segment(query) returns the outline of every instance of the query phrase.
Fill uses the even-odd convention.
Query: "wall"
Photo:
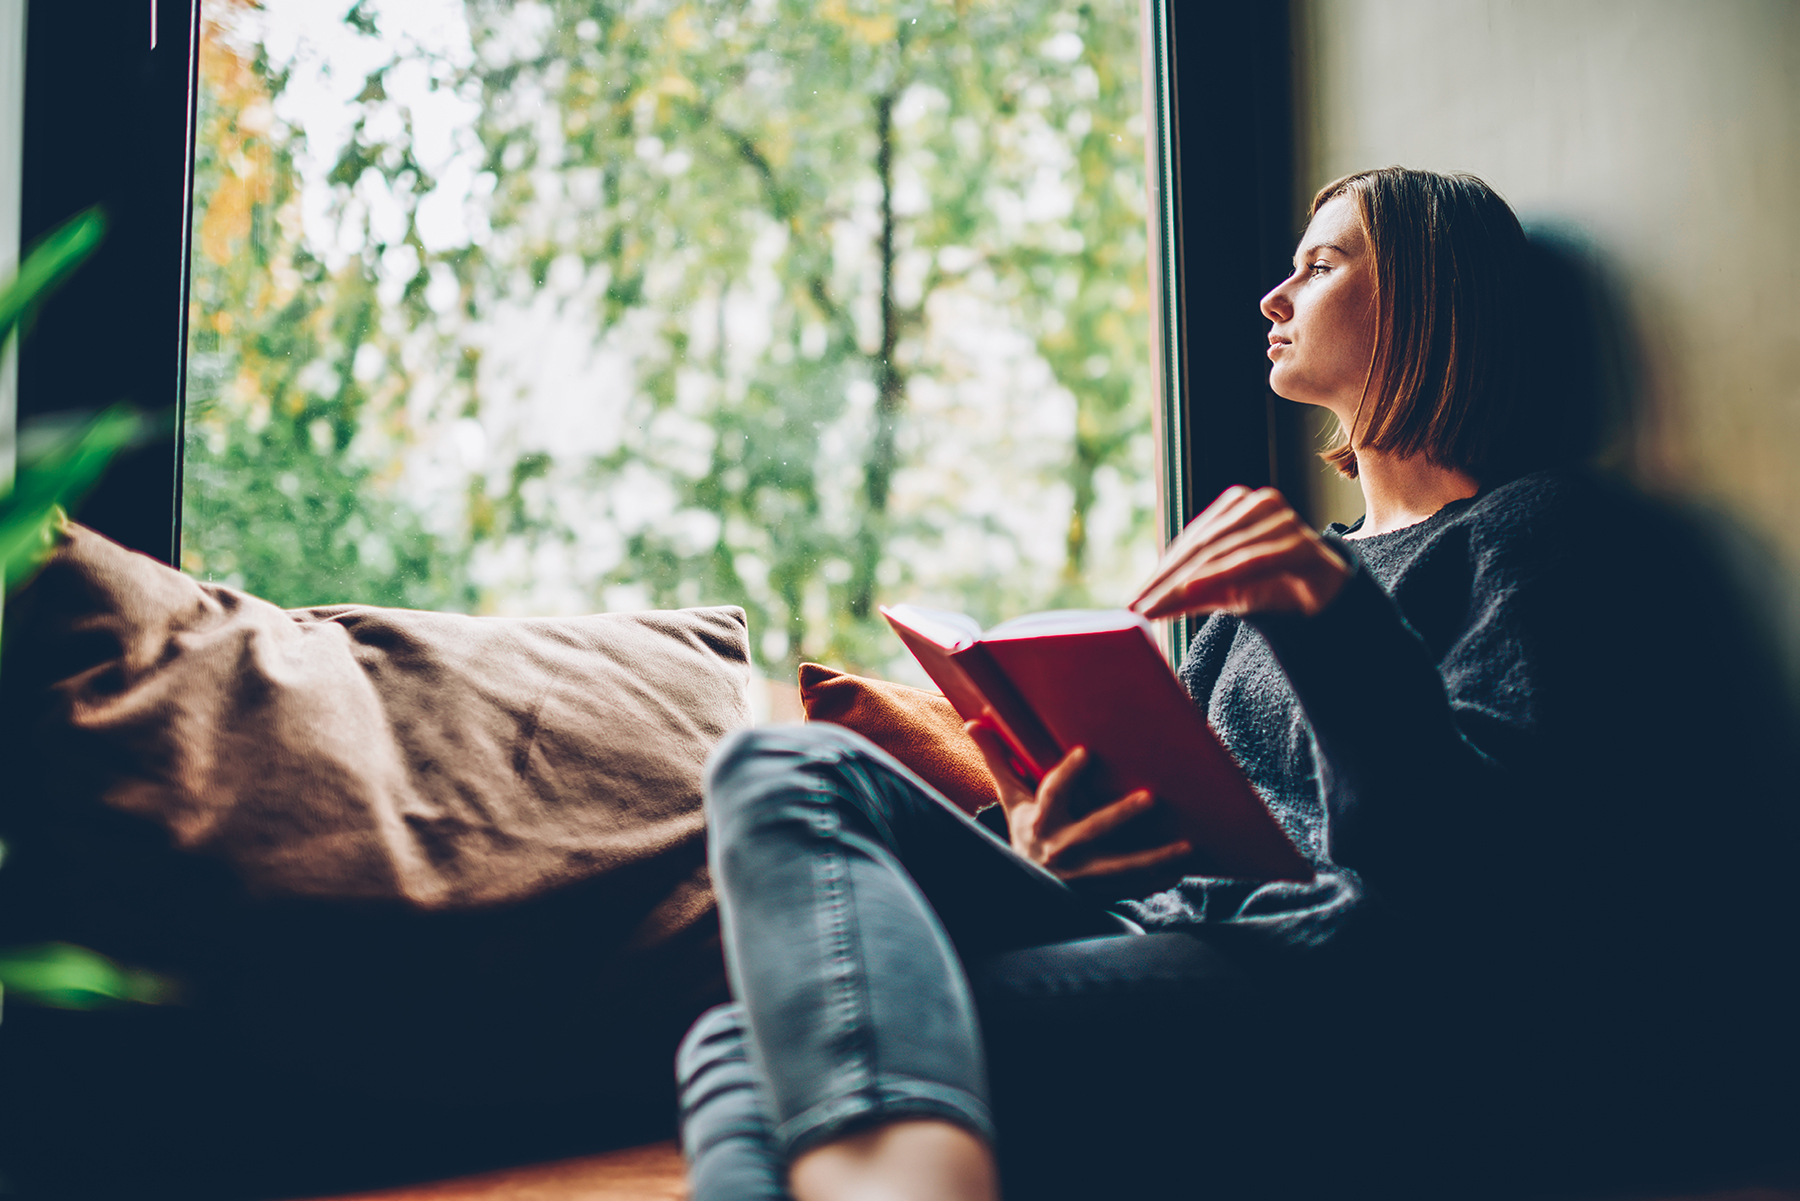
[[[1773,0],[1295,0],[1298,149],[1297,184],[1306,201],[1319,184],[1355,169],[1390,164],[1475,172],[1500,190],[1529,224],[1547,220],[1579,227],[1618,288],[1642,355],[1631,463],[1646,486],[1717,504],[1775,545],[1790,569],[1800,564],[1800,262],[1800,1]],[[1356,485],[1321,477],[1315,503],[1326,517],[1345,519],[1361,512]]]

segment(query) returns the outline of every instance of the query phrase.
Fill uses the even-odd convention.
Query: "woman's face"
[[[1271,322],[1268,355],[1271,361],[1270,387],[1277,395],[1294,401],[1325,406],[1348,425],[1353,419],[1367,381],[1375,345],[1375,274],[1369,245],[1351,197],[1338,195],[1319,209],[1302,238],[1293,273],[1263,298],[1260,309]]]

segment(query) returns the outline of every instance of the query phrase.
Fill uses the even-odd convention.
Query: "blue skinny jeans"
[[[785,1199],[786,1166],[794,1155],[856,1129],[904,1118],[937,1118],[965,1127],[995,1147],[1009,1193],[1044,1196],[1120,1183],[1118,1140],[1190,1148],[1194,1122],[1204,1122],[1198,1074],[1245,1078],[1234,1063],[1234,1047],[1262,1041],[1250,1032],[1260,1011],[1246,975],[1211,944],[1178,932],[1146,935],[1020,856],[869,741],[832,724],[761,728],[733,736],[713,756],[707,790],[711,863],[734,1002],[711,1010],[696,1022],[677,1055],[682,1131],[693,1201]],[[1204,1047],[1191,1037],[1200,1013],[1214,1034]],[[1092,1168],[1094,1182],[1072,1188]],[[1217,1038],[1220,1027],[1245,1036]]]

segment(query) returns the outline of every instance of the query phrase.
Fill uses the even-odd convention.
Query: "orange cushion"
[[[833,722],[863,735],[922,778],[970,815],[998,801],[995,785],[980,751],[964,730],[962,719],[942,694],[884,681],[851,675],[814,663],[803,663],[798,671],[801,700],[808,720]]]

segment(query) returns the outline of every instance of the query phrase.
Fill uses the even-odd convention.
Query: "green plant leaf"
[[[22,464],[11,493],[0,497],[0,567],[4,572],[5,589],[8,594],[28,578],[53,545],[52,529],[62,507],[76,502],[97,480],[114,455],[140,432],[145,420],[132,408],[120,404],[103,412],[88,425],[47,452]]]
[[[0,338],[12,328],[31,305],[45,297],[65,280],[98,246],[105,234],[106,222],[102,209],[94,207],[79,214],[46,236],[25,259],[15,279],[0,292]]]
[[[65,1009],[90,1009],[129,1003],[162,1004],[178,999],[179,988],[170,980],[154,973],[128,969],[95,952],[65,943],[49,943],[0,949],[0,985],[18,1002]]]
[[[10,488],[0,488],[0,576],[7,594],[23,582],[42,560],[51,544],[51,531],[59,505],[72,502],[90,488],[116,452],[138,433],[142,423],[135,411],[115,405],[83,430],[22,465]],[[61,284],[92,254],[104,236],[107,221],[97,206],[80,213],[47,236],[27,256],[15,278],[0,291],[0,339],[5,337],[29,309]]]

